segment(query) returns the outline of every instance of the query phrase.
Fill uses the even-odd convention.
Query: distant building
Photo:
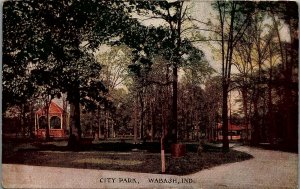
[[[231,140],[239,140],[244,139],[244,136],[246,136],[246,127],[241,125],[237,125],[229,123],[228,124],[228,139]],[[220,123],[218,123],[217,130],[217,140],[221,140],[223,139],[222,130],[222,124]]]
[[[39,138],[44,138],[46,135],[46,127],[49,127],[49,133],[51,137],[60,138],[66,137],[69,134],[67,133],[69,126],[69,115],[65,109],[65,111],[59,106],[54,102],[53,101],[50,103],[48,115],[48,121],[47,118],[47,114],[46,107],[42,108],[41,108],[35,112],[35,135]]]

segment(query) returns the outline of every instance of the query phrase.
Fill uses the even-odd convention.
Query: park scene
[[[55,1],[7,1],[3,3],[2,91],[2,185],[6,188],[207,188],[298,188],[298,65],[299,32],[298,3],[290,1],[271,2],[263,1],[192,1],[170,0],[152,1],[130,0],[88,1],[76,0]]]

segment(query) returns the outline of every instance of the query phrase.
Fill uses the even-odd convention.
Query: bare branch
[[[181,20],[184,20],[182,19],[186,16],[186,12],[188,8],[188,7],[186,6],[181,17]]]
[[[215,41],[216,42],[220,42],[223,40],[219,39],[201,39],[197,40],[192,40],[188,42],[201,42],[201,41],[205,42],[209,41],[214,42]]]
[[[192,16],[187,16],[187,18],[191,21],[195,21],[202,24],[209,25],[211,25],[209,23],[201,21],[191,17]]]
[[[141,21],[145,21],[153,19],[163,19],[163,17],[155,16],[151,16],[144,19],[141,19]]]

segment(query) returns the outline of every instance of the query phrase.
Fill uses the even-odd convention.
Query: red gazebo
[[[40,109],[36,111],[35,116],[35,133],[38,138],[44,138],[46,135],[46,127],[49,127],[49,133],[51,137],[66,137],[67,121],[67,115],[66,111],[64,116],[64,110],[55,103],[51,102],[49,107],[48,120],[47,119],[46,109],[45,107]]]

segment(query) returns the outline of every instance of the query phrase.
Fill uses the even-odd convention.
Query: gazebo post
[[[35,112],[35,135],[37,135],[37,114]]]
[[[60,126],[61,124],[60,128],[63,129],[63,124],[62,126],[63,121],[63,117],[61,113],[60,115],[60,119],[61,117],[60,122],[61,123]]]
[[[48,115],[47,118],[48,116],[47,124],[48,122],[47,126],[49,130],[49,135],[52,135],[50,134],[50,130],[51,126],[50,128],[50,122],[51,118],[49,113],[48,111]]]

